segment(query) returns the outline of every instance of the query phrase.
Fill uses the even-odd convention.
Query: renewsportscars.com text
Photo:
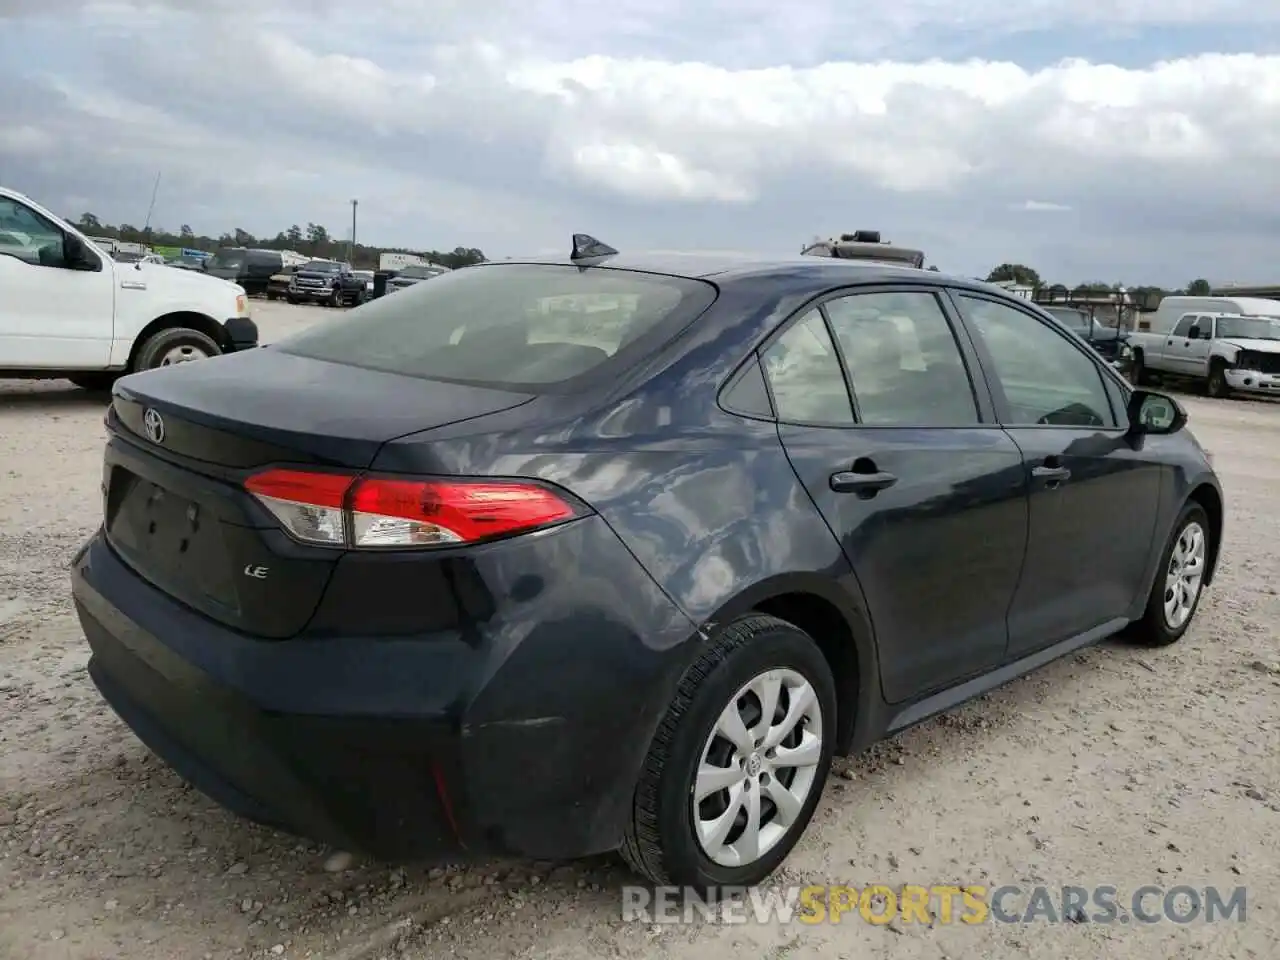
[[[1131,924],[1245,922],[1248,896],[1244,887],[1140,886],[1127,893],[1112,885],[1050,887],[1046,886],[904,885],[895,887],[875,884],[866,886],[832,885],[740,888],[726,887],[702,894],[690,888],[629,886],[622,889],[622,920],[650,923],[691,923],[695,922],[809,924],[861,922],[879,925],[891,922],[951,925],[1057,923]]]

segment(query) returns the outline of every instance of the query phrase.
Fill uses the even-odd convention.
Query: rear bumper
[[[612,567],[617,593],[647,607],[637,616],[519,625],[470,636],[348,637],[263,641],[231,631],[167,598],[123,564],[99,532],[72,563],[75,606],[91,651],[89,674],[105,699],[146,745],[196,788],[239,815],[354,852],[391,860],[499,854],[544,858],[577,857],[614,849],[621,841],[640,767],[684,664],[692,628],[632,560],[630,572]],[[571,536],[559,549],[583,548],[582,530]]]
[[[1280,374],[1272,374],[1240,369],[1229,369],[1224,372],[1227,384],[1233,391],[1263,395],[1280,396]]]
[[[259,331],[255,322],[250,317],[234,317],[223,320],[223,325],[230,348],[227,352],[234,352],[257,347],[259,342]]]

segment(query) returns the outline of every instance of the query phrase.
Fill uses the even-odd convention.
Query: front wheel
[[[1202,595],[1204,581],[1214,546],[1208,517],[1203,507],[1193,501],[1183,507],[1161,559],[1143,617],[1130,630],[1136,640],[1150,646],[1167,646],[1179,640],[1189,628]]]
[[[765,880],[786,858],[812,818],[830,768],[836,725],[835,684],[829,665],[813,640],[797,627],[768,615],[749,615],[727,626],[683,676],[673,701],[653,741],[635,793],[632,816],[621,852],[632,868],[655,884],[673,884],[701,890],[723,886],[752,886]]]
[[[1206,386],[1206,393],[1212,398],[1227,398],[1230,394],[1230,389],[1225,378],[1225,367],[1220,363],[1215,363],[1211,366]]]
[[[1149,382],[1149,378],[1146,373],[1144,366],[1144,356],[1142,350],[1134,351],[1131,366],[1131,373],[1130,377],[1131,383],[1137,386],[1144,386]]]
[[[214,340],[202,332],[188,328],[172,328],[159,331],[146,340],[139,351],[134,366],[134,370],[147,370],[205,359],[222,354],[222,350]]]

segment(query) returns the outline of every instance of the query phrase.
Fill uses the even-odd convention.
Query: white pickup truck
[[[106,389],[123,374],[258,346],[258,336],[243,288],[221,279],[160,264],[116,262],[73,227],[22,194],[0,187],[0,378],[67,379],[86,389]]]
[[[1154,375],[1164,378],[1195,380],[1201,382],[1210,397],[1228,397],[1232,392],[1274,395],[1280,395],[1280,319],[1267,316],[1250,316],[1197,311],[1182,314],[1167,332],[1133,332],[1128,340],[1134,352],[1135,383],[1148,383]]]

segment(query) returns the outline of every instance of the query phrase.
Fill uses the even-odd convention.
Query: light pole
[[[358,202],[357,198],[351,200],[352,211],[351,234],[348,251],[348,262],[353,262],[354,247],[356,242],[357,212]]]

